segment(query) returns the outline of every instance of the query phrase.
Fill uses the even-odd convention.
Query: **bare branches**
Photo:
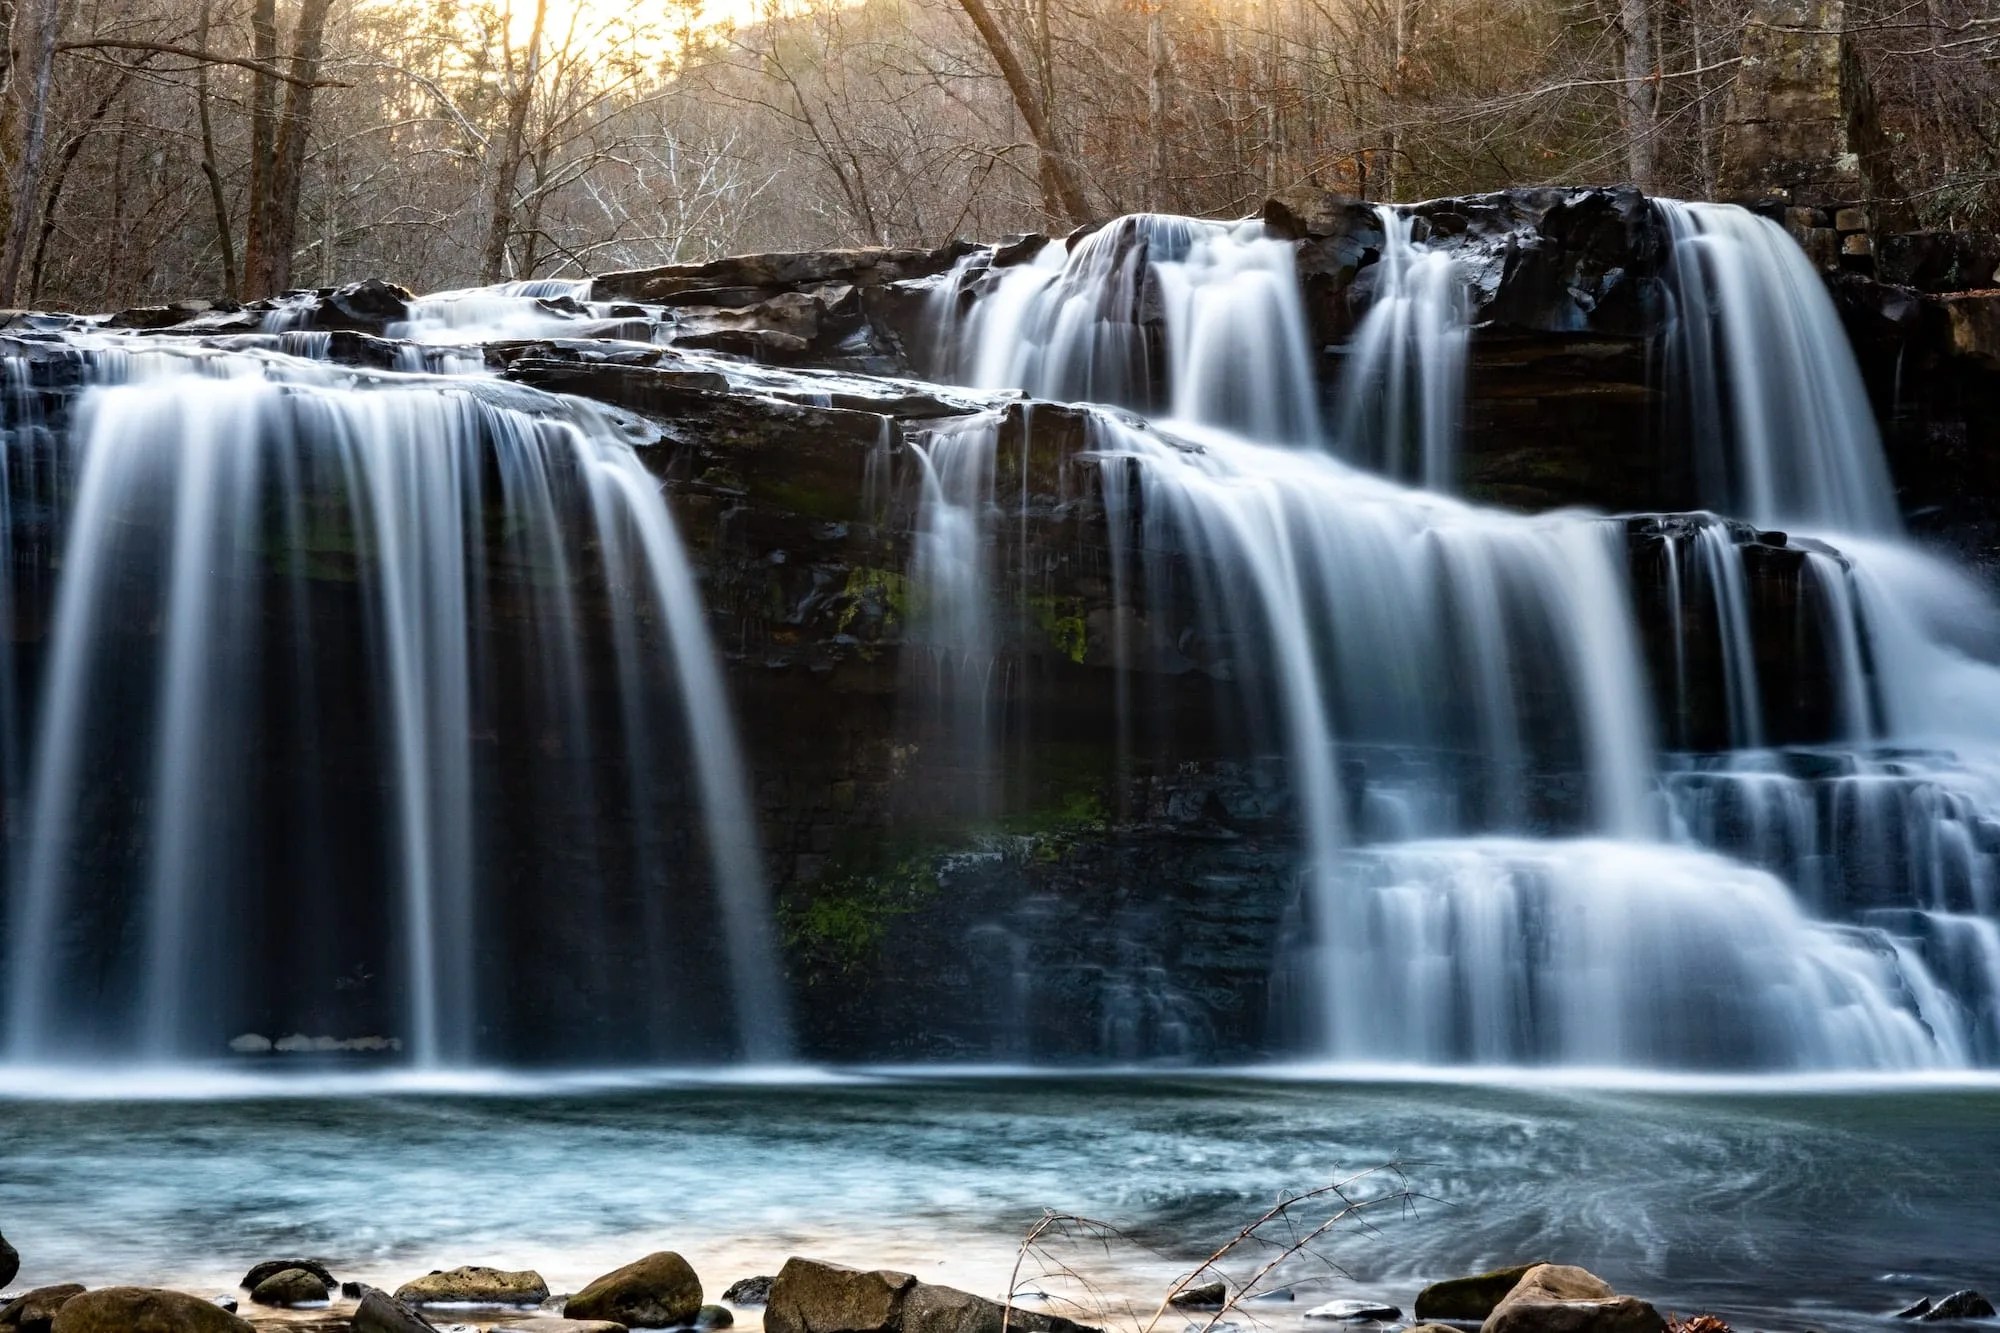
[[[1283,1195],[1169,1287],[1151,1314],[1140,1325],[1140,1333],[1154,1333],[1179,1296],[1204,1281],[1223,1280],[1226,1296],[1199,1328],[1190,1325],[1191,1333],[1214,1333],[1241,1302],[1265,1293],[1274,1274],[1303,1260],[1339,1278],[1347,1275],[1322,1249],[1329,1237],[1346,1226],[1373,1232],[1369,1215],[1382,1209],[1409,1210],[1423,1196],[1411,1189],[1402,1164],[1392,1163],[1360,1171],[1308,1190]],[[1122,1315],[1135,1324],[1141,1317],[1133,1311],[1114,1311],[1093,1282],[1058,1247],[1090,1246],[1108,1257],[1114,1245],[1133,1245],[1131,1238],[1110,1223],[1074,1214],[1046,1211],[1023,1235],[1010,1276],[1002,1333],[1023,1290],[1023,1269],[1033,1260],[1032,1280],[1041,1283],[1055,1277],[1084,1291],[1084,1299],[1062,1298],[1087,1317],[1105,1318]],[[1250,1261],[1232,1274],[1233,1261],[1247,1255]],[[1389,1187],[1365,1193],[1372,1181]]]
[[[174,56],[189,60],[199,65],[222,65],[245,69],[289,84],[312,87],[350,87],[346,82],[314,76],[302,76],[266,62],[178,44],[110,38],[92,38],[59,42],[56,47],[57,52],[120,50]]]

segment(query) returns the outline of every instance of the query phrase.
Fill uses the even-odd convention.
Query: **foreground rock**
[[[371,1287],[364,1287],[361,1291],[359,1304],[351,1319],[351,1333],[435,1333],[435,1327],[415,1309],[385,1292]]]
[[[252,1333],[253,1326],[206,1300],[172,1291],[134,1287],[110,1287],[77,1295],[63,1303],[51,1325],[52,1333]]]
[[[683,1327],[692,1323],[703,1306],[703,1292],[697,1275],[678,1253],[661,1250],[595,1279],[568,1300],[563,1313],[572,1320],[598,1320],[648,1328]]]
[[[1401,1320],[1402,1314],[1400,1308],[1382,1303],[1345,1299],[1326,1303],[1305,1312],[1304,1318],[1359,1322],[1384,1322]]]
[[[336,1286],[336,1280],[329,1267],[319,1260],[308,1258],[284,1258],[263,1261],[253,1266],[239,1283],[240,1287],[252,1291],[268,1279],[287,1270],[302,1270],[316,1277],[330,1289]]]
[[[286,1268],[271,1274],[255,1285],[250,1292],[250,1301],[260,1305],[288,1308],[325,1304],[329,1299],[331,1284],[319,1275],[303,1268]]]
[[[1168,1304],[1176,1308],[1191,1309],[1208,1309],[1219,1308],[1226,1303],[1226,1285],[1220,1280],[1187,1286],[1169,1298]]]
[[[760,1275],[739,1280],[723,1291],[722,1300],[730,1304],[746,1307],[762,1306],[768,1303],[774,1279],[768,1275]]]
[[[1493,1270],[1482,1274],[1440,1281],[1424,1288],[1415,1299],[1414,1314],[1419,1323],[1433,1320],[1484,1321],[1532,1269],[1541,1266],[1542,1261]]]
[[[912,1275],[888,1270],[858,1270],[835,1264],[794,1257],[787,1261],[774,1282],[764,1320],[765,1333],[999,1333],[1005,1327],[1031,1333],[1097,1333],[1062,1317],[1007,1309],[998,1302],[944,1286],[920,1283]]]
[[[30,1290],[0,1309],[0,1329],[15,1330],[19,1333],[49,1333],[55,1316],[66,1303],[86,1290],[81,1284],[60,1284]]]
[[[1632,1297],[1617,1295],[1610,1286],[1586,1270],[1570,1266],[1543,1264],[1530,1269],[1484,1321],[1481,1333],[1664,1333],[1666,1322],[1651,1305]]]
[[[481,1266],[464,1266],[453,1270],[437,1271],[403,1284],[394,1294],[398,1300],[417,1306],[440,1304],[533,1306],[547,1299],[548,1288],[541,1275],[531,1270],[510,1271]]]
[[[1895,1318],[1928,1322],[1995,1318],[1995,1307],[1980,1293],[1970,1290],[1961,1290],[1944,1297],[1934,1303],[1927,1297],[1919,1299],[1914,1305],[1896,1313]]]

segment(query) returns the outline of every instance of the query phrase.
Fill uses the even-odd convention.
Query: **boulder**
[[[694,1318],[694,1328],[699,1329],[717,1329],[730,1327],[735,1323],[733,1313],[721,1304],[703,1304]]]
[[[403,1284],[394,1294],[398,1300],[417,1306],[443,1304],[532,1306],[548,1299],[548,1288],[541,1276],[532,1270],[508,1271],[482,1266],[464,1266],[453,1270],[437,1271]]]
[[[415,1309],[387,1293],[373,1287],[362,1287],[360,1300],[351,1320],[351,1333],[436,1333],[436,1327]]]
[[[1176,1308],[1189,1308],[1208,1309],[1219,1308],[1225,1304],[1227,1297],[1226,1284],[1219,1280],[1186,1286],[1168,1298],[1168,1304]]]
[[[1665,1333],[1666,1322],[1651,1305],[1632,1297],[1617,1296],[1609,1285],[1586,1270],[1570,1266],[1543,1264],[1530,1269],[1484,1321],[1481,1333]]]
[[[885,1333],[900,1328],[904,1300],[917,1283],[913,1275],[886,1270],[859,1270],[836,1264],[794,1257],[787,1260],[773,1282],[764,1319],[765,1333]]]
[[[682,1327],[691,1323],[703,1305],[703,1292],[697,1275],[678,1253],[661,1250],[599,1277],[569,1299],[563,1313],[570,1318],[607,1321],[642,1327]]]
[[[12,1282],[19,1272],[20,1262],[18,1251],[0,1234],[0,1289]]]
[[[1428,1286],[1417,1295],[1413,1315],[1420,1322],[1434,1320],[1483,1321],[1529,1271],[1542,1265],[1543,1260],[1489,1271],[1478,1275],[1443,1280]]]
[[[324,1277],[303,1268],[286,1268],[271,1274],[260,1281],[250,1290],[250,1300],[255,1304],[277,1307],[293,1307],[322,1304],[328,1301],[331,1285]]]
[[[301,1270],[316,1277],[330,1289],[337,1285],[333,1274],[323,1261],[307,1258],[287,1258],[263,1261],[253,1266],[238,1284],[244,1289],[254,1291],[256,1287],[270,1277],[287,1270]]]
[[[179,1292],[137,1287],[110,1287],[75,1295],[62,1304],[50,1326],[52,1333],[252,1333],[252,1326],[209,1301]]]
[[[58,1284],[30,1290],[0,1309],[0,1329],[15,1330],[19,1333],[48,1333],[55,1317],[63,1305],[86,1290],[81,1284]]]
[[[1924,1322],[1972,1319],[1990,1319],[1996,1316],[1995,1307],[1978,1292],[1970,1290],[1960,1290],[1942,1298],[1920,1317]]]
[[[1913,1304],[1901,1310],[1897,1311],[1893,1317],[1900,1319],[1914,1319],[1928,1314],[1933,1307],[1931,1300],[1927,1296],[1920,1298]]]
[[[760,1275],[738,1280],[723,1292],[722,1301],[742,1307],[762,1306],[768,1303],[774,1279],[768,1275]]]

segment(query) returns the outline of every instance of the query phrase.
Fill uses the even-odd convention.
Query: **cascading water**
[[[1421,247],[1412,237],[1416,221],[1382,205],[1375,209],[1384,237],[1380,260],[1373,266],[1374,296],[1347,349],[1335,436],[1339,449],[1355,463],[1441,492],[1455,488],[1469,318],[1467,293],[1450,256]]]
[[[941,289],[942,375],[986,389],[1022,388],[1039,399],[1113,404],[1239,431],[1253,438],[1299,444],[1318,443],[1323,427],[1291,245],[1264,235],[1261,222],[1225,223],[1141,213],[1114,220],[1066,247],[1049,244],[1030,262],[994,269],[965,263]],[[960,327],[957,309],[968,292],[978,296]]]
[[[639,463],[637,429],[585,405],[494,381],[357,374],[271,352],[178,349],[91,334],[63,353],[85,384],[66,429],[51,432],[17,409],[3,449],[10,478],[33,465],[61,571],[40,589],[0,576],[0,593],[41,595],[49,631],[29,754],[4,796],[17,813],[5,955],[5,1054],[14,1061],[212,1057],[234,1033],[312,1031],[405,1049],[419,1064],[450,1065],[494,1058],[782,1058],[786,1027],[744,774],[695,582],[654,478]],[[573,1013],[529,977],[558,972],[593,1020],[618,1012],[622,1031],[539,1049],[521,1035]],[[730,1002],[717,1007],[673,958],[727,977]],[[0,491],[0,524],[17,522],[22,496]],[[8,374],[32,381],[36,364],[14,357]],[[684,850],[675,815],[699,836]]]
[[[1304,889],[1282,978],[1302,1050],[1344,1061],[1827,1068],[1961,1066],[2000,1055],[2000,934],[1990,915],[1999,841],[1987,764],[1881,750],[1946,735],[1956,717],[1984,735],[2000,697],[1991,608],[1934,561],[1846,536],[1785,546],[1794,628],[1781,660],[1820,670],[1824,735],[1874,752],[1769,751],[1768,707],[1790,684],[1772,677],[1771,609],[1752,598],[1742,525],[1690,515],[1659,544],[1669,652],[1645,670],[1622,522],[1572,514],[1512,518],[1370,477],[1300,443],[1302,412],[1259,418],[1194,387],[1305,355],[1298,308],[1249,298],[1228,265],[1186,263],[1200,245],[1269,246],[1253,227],[1145,216],[997,270],[969,260],[943,289],[946,364],[962,381],[1151,411],[1154,424],[1093,412],[1090,456],[1102,472],[1122,658],[1169,673],[1201,669],[1225,685],[1251,734],[1285,755],[1304,851]],[[1853,363],[1819,279],[1782,231],[1738,209],[1661,204],[1674,244],[1675,374],[1696,424],[1729,447],[1703,469],[1708,496],[1758,524],[1843,534],[1895,532],[1892,496]],[[1386,243],[1340,387],[1331,446],[1349,458],[1440,491],[1454,482],[1468,299],[1450,259],[1412,244],[1409,221],[1383,209]],[[1683,719],[1712,690],[1722,755],[1672,754],[1651,731],[1656,689]],[[1263,329],[1203,342],[1190,326],[1220,308]],[[1848,883],[1835,893],[1824,868],[1837,861]],[[1202,345],[1199,364],[1165,350]]]
[[[1767,527],[1797,525],[1846,533],[1893,533],[1901,529],[1874,419],[1857,366],[1821,277],[1784,229],[1737,206],[1658,200],[1671,245],[1674,322],[1669,351],[1669,374],[1687,418],[1705,504]]]

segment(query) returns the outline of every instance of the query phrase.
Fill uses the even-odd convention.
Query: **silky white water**
[[[1302,1049],[1339,1061],[1853,1069],[1969,1066],[2000,1050],[2000,964],[1990,902],[2000,809],[1988,793],[2000,692],[1995,614],[1983,595],[1936,561],[1867,535],[1895,532],[1891,490],[1854,364],[1819,279],[1783,231],[1738,209],[1661,203],[1672,246],[1673,380],[1700,432],[1727,447],[1701,467],[1703,493],[1724,514],[1827,536],[1798,555],[1800,638],[1828,679],[1830,738],[1853,747],[1829,761],[1886,780],[1883,797],[1844,795],[1867,783],[1767,749],[1766,682],[1740,525],[1695,515],[1661,539],[1669,659],[1643,660],[1623,524],[1578,514],[1518,518],[1452,501],[1465,379],[1468,295],[1452,259],[1412,241],[1412,221],[1386,208],[1367,309],[1344,356],[1330,438],[1300,430],[1301,412],[1246,413],[1210,390],[1233,370],[1246,383],[1309,352],[1296,306],[1262,302],[1247,263],[1187,262],[1206,247],[1288,264],[1256,226],[1139,216],[990,273],[970,260],[944,289],[945,361],[966,382],[1142,409],[1151,422],[1099,411],[1090,422],[1110,531],[1122,661],[1211,674],[1251,728],[1285,754],[1305,861],[1294,943],[1278,969]],[[1701,680],[1715,679],[1726,756],[1681,756],[1653,726],[1658,696],[1684,720]],[[1384,746],[1430,776],[1378,782],[1368,772]],[[1425,489],[1408,489],[1355,470],[1304,441]],[[1148,640],[1188,607],[1197,629]],[[1712,626],[1697,660],[1682,617]],[[1201,342],[1198,363],[1170,353]]]
[[[337,991],[380,988],[378,1038],[427,1066],[476,1062],[509,987],[482,957],[499,918],[492,856],[507,837],[488,754],[509,726],[540,737],[544,755],[604,788],[533,784],[536,813],[570,841],[594,837],[603,807],[656,808],[666,773],[685,774],[708,863],[703,885],[677,889],[647,838],[574,869],[562,912],[592,929],[626,929],[664,954],[677,928],[659,909],[673,894],[713,895],[739,1058],[782,1057],[787,1029],[742,762],[695,582],[656,483],[633,452],[643,433],[587,406],[495,382],[354,373],[271,353],[173,350],[107,337],[79,348],[88,379],[67,434],[44,444],[67,480],[47,666],[18,787],[25,831],[10,877],[4,1051],[16,1062],[89,1055],[147,1062],[209,1056],[256,1005],[236,991],[231,948],[290,951],[297,993],[280,1004],[301,1025]],[[578,598],[608,595],[617,715],[629,752],[596,757],[585,623]],[[380,932],[397,978],[339,972],[347,935]],[[634,1046],[674,1050],[674,1017],[658,997],[634,1001]],[[519,671],[523,651],[532,697],[523,716],[491,721],[493,692]],[[319,762],[351,747],[380,775],[379,797]],[[90,979],[105,955],[79,946],[79,929],[108,932],[121,975],[109,986]],[[381,877],[382,920],[354,920],[357,874]],[[315,623],[348,603],[364,639],[316,637]],[[158,606],[158,636],[132,633],[134,602]],[[609,979],[609,993],[644,994],[644,976]],[[268,765],[302,752],[304,773]]]

